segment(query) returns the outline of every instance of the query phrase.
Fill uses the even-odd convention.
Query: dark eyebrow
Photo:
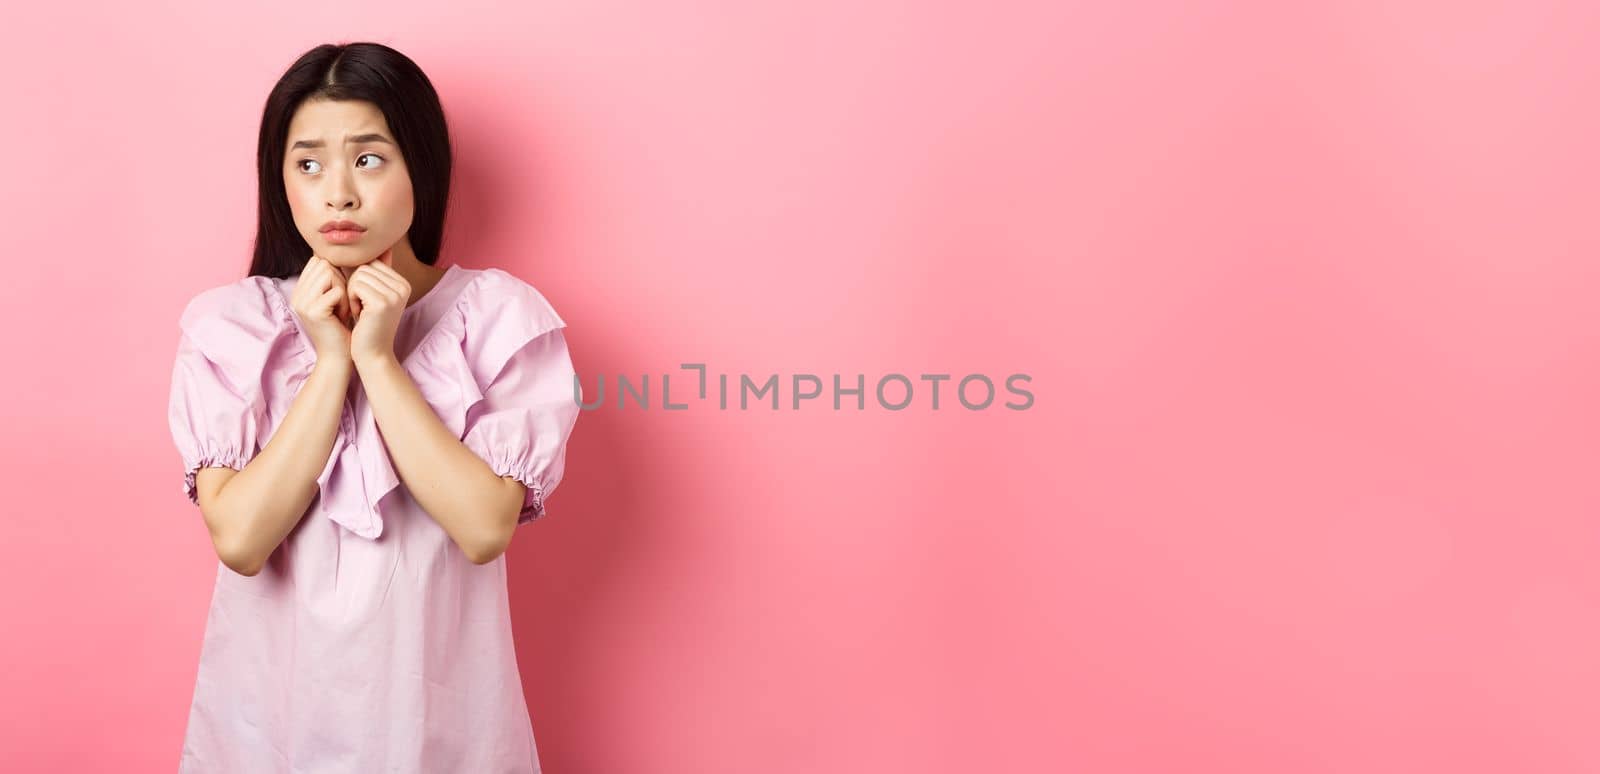
[[[350,136],[345,139],[345,144],[360,144],[376,142],[378,143],[393,144],[388,138],[378,133],[369,133]],[[325,146],[324,141],[320,140],[298,140],[291,146],[290,151],[302,148],[320,148]]]

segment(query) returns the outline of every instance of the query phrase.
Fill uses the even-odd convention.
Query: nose
[[[331,172],[325,179],[328,181],[327,204],[335,210],[341,210],[353,208],[359,205],[359,200],[353,182],[353,175],[348,171]]]

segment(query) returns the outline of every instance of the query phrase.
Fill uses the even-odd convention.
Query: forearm
[[[293,400],[286,415],[265,446],[242,470],[229,473],[203,511],[220,557],[233,569],[247,575],[255,574],[304,515],[317,492],[317,478],[328,461],[338,430],[353,369],[351,363],[332,360],[317,364]]]
[[[497,476],[487,462],[462,443],[439,418],[393,355],[355,363],[367,398],[397,474],[419,505],[434,519],[474,563],[487,563],[503,552],[513,532],[526,489],[513,478]]]

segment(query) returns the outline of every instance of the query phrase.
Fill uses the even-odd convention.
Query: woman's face
[[[413,219],[413,190],[408,170],[381,111],[372,102],[308,100],[298,108],[289,125],[283,178],[295,225],[315,254],[340,267],[352,268],[369,262],[405,238]],[[340,220],[356,223],[357,231],[341,233],[326,231],[325,224]]]

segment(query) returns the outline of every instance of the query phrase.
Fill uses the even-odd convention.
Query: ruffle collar
[[[402,368],[412,379],[425,399],[458,440],[464,436],[469,413],[484,399],[484,392],[511,357],[527,342],[565,323],[543,296],[530,285],[499,268],[485,268],[474,273],[445,312],[401,361]],[[383,533],[386,502],[401,484],[368,402],[353,405],[347,398],[329,460],[317,478],[320,494],[315,506],[321,515],[362,537],[375,540]],[[284,389],[276,391],[290,401],[310,374],[317,358],[315,350],[280,288],[273,291],[274,305],[293,333],[292,365],[282,370]],[[280,419],[287,409],[285,404],[277,415]]]

